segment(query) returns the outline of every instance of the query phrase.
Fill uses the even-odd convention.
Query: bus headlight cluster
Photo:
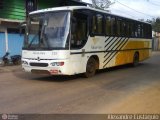
[[[54,66],[63,66],[64,64],[64,62],[53,62],[49,65]]]
[[[22,61],[23,66],[24,65],[28,65],[28,62],[23,60]]]

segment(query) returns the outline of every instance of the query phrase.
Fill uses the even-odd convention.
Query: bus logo
[[[98,42],[96,38],[95,37],[92,39],[94,44],[98,44],[96,43]]]
[[[37,61],[40,61],[40,57],[37,57]]]

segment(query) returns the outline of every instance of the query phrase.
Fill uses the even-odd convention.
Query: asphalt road
[[[12,65],[7,72],[0,72],[0,113],[78,113],[79,114],[112,113],[160,113],[160,52],[153,53],[151,58],[141,63],[138,67],[132,68],[133,67],[124,66],[113,68],[105,70],[99,72],[92,78],[87,79],[82,77],[81,75],[75,76],[61,76],[55,77],[53,76],[35,75],[23,72],[19,67],[15,69]]]

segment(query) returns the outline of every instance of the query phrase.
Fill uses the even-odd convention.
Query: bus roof
[[[64,6],[62,7],[56,7],[44,9],[39,10],[31,12],[29,15],[38,14],[39,13],[43,13],[55,11],[65,11],[66,10],[71,11],[80,9],[84,9],[93,11],[97,12],[104,13],[115,16],[127,19],[136,21],[148,24],[150,24],[150,23],[142,21],[141,21],[134,19],[122,16],[116,14],[110,13],[104,10],[97,9],[85,6]]]

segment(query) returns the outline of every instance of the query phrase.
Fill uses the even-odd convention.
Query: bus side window
[[[145,24],[144,27],[144,34],[145,38],[149,37],[146,35],[148,34],[147,31],[147,24]]]
[[[129,24],[127,20],[126,23],[126,37],[127,37],[131,36],[129,34]]]
[[[137,35],[140,39],[141,35],[141,25],[139,23],[137,26],[137,31],[138,35]]]
[[[138,35],[138,26],[136,22],[134,24],[134,37],[136,37],[137,39]]]
[[[133,37],[133,31],[132,22],[130,20],[129,25],[129,36],[132,37]]]
[[[117,19],[117,35],[120,36],[121,36],[121,19]]]
[[[114,17],[112,17],[111,20],[111,35],[115,36],[116,34],[116,21]]]
[[[92,19],[92,33],[97,35],[101,35],[103,32],[103,16],[100,14],[96,14],[98,15],[94,15]]]
[[[141,24],[141,37],[144,38],[144,26],[145,25]]]
[[[146,25],[147,36],[146,34],[147,39],[148,39],[150,35],[149,30],[149,25]]]
[[[96,23],[96,16],[93,16],[92,21],[92,33],[96,33],[97,26]]]
[[[150,38],[151,34],[150,30],[151,32],[151,27],[148,25],[146,23],[144,29],[145,33],[144,31],[145,37],[146,38]]]
[[[102,25],[103,27],[103,16],[99,14],[97,14],[97,34],[102,34],[103,32]]]
[[[146,25],[147,31],[146,29],[147,33],[147,38],[150,39],[152,35],[152,29],[151,25]]]
[[[122,36],[125,37],[126,35],[126,31],[127,33],[126,28],[126,23],[124,19],[122,19],[122,27],[121,25],[122,30],[121,33],[122,31]]]
[[[86,42],[87,38],[87,29],[88,31],[87,26],[87,19],[88,19],[87,15],[80,13],[76,13],[76,11],[74,16],[75,20],[73,25],[75,24],[76,29],[75,27],[74,32],[72,32],[71,43],[71,48],[79,48],[83,47]],[[74,29],[74,26],[73,27]]]
[[[105,30],[106,35],[109,35],[110,37],[111,33],[111,17],[109,16],[107,16],[105,20],[106,30],[105,28],[106,32]]]

